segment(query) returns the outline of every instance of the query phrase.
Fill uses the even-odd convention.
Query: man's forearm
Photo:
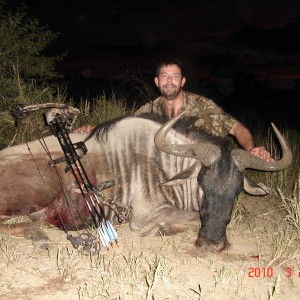
[[[237,140],[241,147],[242,147],[248,152],[255,147],[253,137],[249,130],[242,124],[240,122],[236,122],[232,128],[230,132]]]

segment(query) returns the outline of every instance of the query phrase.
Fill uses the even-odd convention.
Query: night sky
[[[279,125],[288,126],[300,131],[299,115],[300,111],[300,4],[299,0],[287,0],[283,1],[271,0],[212,0],[206,1],[194,0],[134,1],[94,0],[90,1],[62,0],[35,0],[7,1],[11,7],[24,3],[27,7],[26,11],[28,15],[38,19],[52,30],[60,33],[60,38],[50,47],[49,52],[55,54],[67,51],[68,57],[56,69],[65,76],[70,96],[75,98],[84,97],[91,97],[101,93],[115,82],[125,81],[132,76],[143,76],[144,80],[150,80],[151,84],[157,62],[164,57],[177,57],[184,63],[187,80],[186,90],[204,95],[213,99],[226,110],[238,118],[272,121]],[[139,105],[148,100],[139,98]]]

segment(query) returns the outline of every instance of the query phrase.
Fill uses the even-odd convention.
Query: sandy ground
[[[108,251],[103,249],[97,255],[85,254],[72,248],[64,232],[45,226],[44,229],[53,242],[47,251],[35,246],[25,239],[8,236],[1,236],[0,257],[0,299],[132,299],[238,299],[242,300],[265,299],[284,299],[295,300],[300,298],[300,262],[298,252],[292,246],[295,241],[290,236],[285,222],[280,219],[280,208],[271,197],[255,198],[242,195],[233,216],[233,220],[228,229],[228,237],[231,245],[229,249],[220,254],[209,253],[201,251],[194,246],[198,228],[192,228],[187,232],[168,237],[141,237],[131,232],[126,224],[118,227],[119,244]],[[290,248],[284,249],[289,244]]]

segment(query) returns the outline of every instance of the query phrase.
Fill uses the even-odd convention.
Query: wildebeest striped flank
[[[182,230],[188,224],[201,224],[196,244],[198,247],[211,248],[218,251],[223,249],[227,246],[226,227],[230,221],[234,200],[243,189],[254,195],[265,195],[268,191],[249,180],[243,173],[244,168],[253,168],[266,171],[276,171],[287,167],[291,162],[292,154],[283,136],[276,130],[284,154],[280,161],[266,162],[252,156],[243,150],[231,148],[228,138],[207,137],[200,133],[185,135],[172,128],[181,116],[171,120],[163,126],[158,122],[144,117],[130,116],[97,126],[89,136],[76,133],[70,134],[73,143],[84,139],[89,153],[81,159],[91,181],[96,185],[106,180],[115,179],[115,186],[103,193],[104,199],[128,209],[128,220],[131,230],[138,232],[142,235],[159,233],[163,234],[172,234]],[[62,192],[53,170],[48,165],[48,159],[39,142],[33,141],[28,144],[35,159],[33,163],[26,145],[18,145],[0,152],[1,181],[0,212],[1,221],[17,215],[27,215],[37,222],[47,222],[62,228],[61,221],[70,229],[74,229],[73,221],[68,215],[64,202]],[[78,192],[71,174],[65,173],[63,164],[58,166],[59,173],[67,190],[80,210],[81,216],[87,221],[91,220],[84,205],[82,197]],[[46,142],[53,156],[58,157],[62,155],[55,137],[47,137]],[[33,235],[33,239],[46,239],[45,234],[30,225],[23,225],[29,236]],[[118,222],[115,213],[106,207],[108,218],[114,222]],[[0,224],[0,229],[14,233],[12,229]],[[39,164],[40,172],[36,171],[35,163]],[[63,215],[63,220],[58,219],[58,214]],[[41,178],[40,171],[42,174],[46,187]],[[25,234],[20,229],[17,234]]]

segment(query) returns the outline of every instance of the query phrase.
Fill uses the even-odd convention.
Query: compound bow
[[[103,190],[114,186],[114,180],[110,180],[102,183],[94,187],[88,177],[80,159],[87,154],[87,149],[84,142],[72,143],[69,134],[80,112],[79,110],[69,105],[54,103],[44,104],[28,105],[18,104],[11,109],[11,113],[15,117],[17,127],[21,124],[23,119],[26,118],[27,114],[40,109],[47,109],[44,114],[46,125],[50,126],[53,133],[57,138],[65,156],[56,159],[52,159],[51,155],[47,148],[47,146],[43,140],[39,139],[50,159],[49,166],[54,167],[59,163],[66,162],[65,172],[71,171],[75,179],[75,183],[83,197],[90,213],[92,217],[93,223],[97,231],[100,242],[93,235],[85,225],[87,232],[74,236],[68,233],[61,219],[67,238],[76,249],[80,247],[84,250],[89,250],[97,253],[102,246],[108,248],[114,243],[118,243],[116,231],[107,218],[103,209],[103,205],[110,207],[117,215],[119,222],[123,222],[127,217],[128,209],[109,200],[104,201],[105,197],[99,193]],[[79,210],[77,209],[79,215]]]

